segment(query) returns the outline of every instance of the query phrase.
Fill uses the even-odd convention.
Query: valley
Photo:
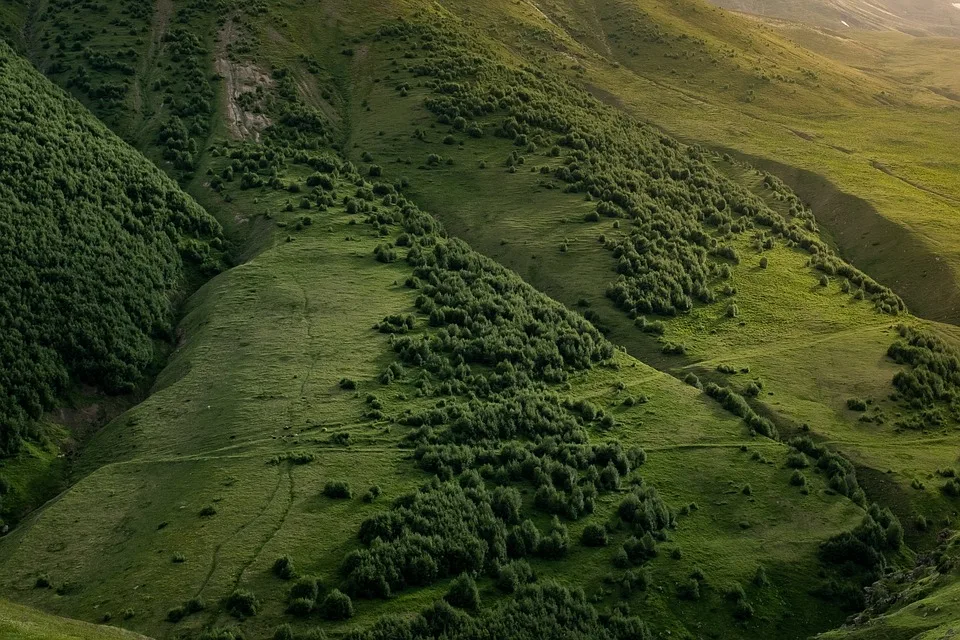
[[[50,290],[68,300],[87,295],[91,316],[50,321],[49,293],[9,276],[0,289],[31,316],[0,308],[21,342],[0,342],[4,359],[40,348],[60,368],[19,365],[0,381],[1,409],[19,420],[0,461],[2,512],[10,530],[0,539],[0,637],[19,638],[149,637],[214,640],[320,638],[921,638],[947,634],[957,618],[955,551],[960,364],[956,143],[958,78],[948,70],[953,35],[933,10],[911,14],[925,33],[862,18],[848,38],[784,7],[730,6],[768,17],[727,13],[699,1],[364,2],[23,2],[0,2],[3,147],[33,154],[0,175],[3,203],[0,229],[37,228],[34,242],[17,235],[8,273],[82,273],[84,256],[111,256],[96,278]],[[44,153],[67,134],[102,155],[64,151],[53,164],[75,171],[59,183]],[[34,328],[59,324],[76,336],[60,344]],[[58,214],[58,203],[84,199],[83,217]],[[49,140],[31,105],[60,128]],[[63,415],[94,415],[85,433]],[[50,389],[34,399],[26,390],[39,379]]]

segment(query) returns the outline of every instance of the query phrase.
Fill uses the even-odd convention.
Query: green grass
[[[819,584],[818,543],[857,524],[864,511],[827,488],[824,476],[808,470],[809,494],[790,484],[786,445],[758,437],[701,392],[677,380],[690,370],[738,389],[758,376],[765,384],[756,406],[776,418],[785,436],[801,427],[854,460],[870,496],[897,510],[911,542],[924,549],[932,539],[911,529],[914,513],[940,514],[953,507],[939,492],[934,469],[952,463],[959,438],[955,433],[897,433],[890,381],[897,368],[885,356],[896,320],[841,292],[837,280],[821,288],[804,252],[777,243],[764,270],[745,235],[733,277],[739,316],[728,318],[725,298],[668,322],[665,339],[687,344],[685,357],[667,356],[604,296],[615,263],[597,237],[619,237],[612,220],[582,221],[595,204],[544,186],[531,166],[560,164],[541,149],[512,175],[503,164],[512,146],[491,136],[450,146],[423,106],[423,86],[399,97],[389,63],[403,53],[364,39],[372,24],[419,9],[420,3],[386,2],[318,10],[271,2],[269,17],[249,21],[252,48],[233,57],[263,68],[284,64],[305,84],[301,98],[333,117],[347,156],[364,169],[361,153],[369,150],[388,178],[409,177],[407,196],[443,221],[447,229],[569,307],[586,299],[615,344],[626,347],[614,364],[575,375],[562,395],[591,401],[615,415],[619,424],[610,435],[648,451],[648,463],[637,472],[674,507],[697,502],[652,562],[653,589],[626,597],[608,579],[621,577],[609,560],[627,535],[615,530],[610,547],[591,550],[576,543],[565,561],[534,561],[538,573],[584,589],[602,612],[623,599],[656,629],[682,637],[709,629],[719,637],[802,637],[840,625],[845,613],[809,593]],[[338,184],[338,205],[324,212],[311,209],[312,226],[294,230],[301,211],[283,211],[300,196],[277,191],[228,189],[229,200],[206,186],[229,162],[208,152],[209,145],[230,138],[222,82],[187,189],[222,221],[243,263],[208,282],[185,304],[174,351],[148,398],[93,436],[73,468],[75,483],[0,542],[0,593],[55,614],[96,622],[110,611],[113,623],[160,637],[197,633],[206,626],[235,624],[217,604],[236,588],[250,589],[263,603],[262,613],[240,624],[249,637],[268,637],[280,621],[307,627],[284,613],[289,585],[270,573],[275,558],[288,554],[300,571],[335,586],[342,558],[356,546],[360,522],[429,479],[400,444],[407,431],[388,418],[432,405],[407,382],[384,387],[374,379],[394,359],[387,336],[371,328],[387,314],[414,312],[415,291],[401,286],[412,270],[402,260],[385,266],[371,257],[379,239],[367,224],[351,224],[339,201],[354,188]],[[646,45],[640,33],[608,38],[609,23],[627,24],[637,7],[612,1],[534,6],[485,0],[466,9],[472,35],[491,44],[504,64],[526,60],[560,68],[615,104],[684,137],[812,168],[871,203],[886,219],[910,223],[914,205],[929,213],[915,231],[929,249],[929,231],[944,221],[948,209],[858,161],[894,144],[876,141],[874,132],[903,116],[872,105],[873,94],[891,86],[804,51],[774,33],[693,3],[644,5],[667,35],[690,31],[706,43],[691,46],[692,57],[666,58],[684,43]],[[445,581],[382,601],[355,600],[356,618],[346,623],[322,623],[331,636],[372,624],[381,614],[415,612],[444,594]],[[142,106],[114,121],[156,161],[163,157],[153,141],[160,93],[145,93]],[[825,139],[859,149],[853,157],[783,131],[804,113],[833,113],[842,108],[861,120],[817,118]],[[932,98],[912,128],[899,123],[895,135],[927,139],[946,116]],[[850,397],[871,398],[888,419],[884,425],[859,423],[845,403]],[[619,495],[602,494],[595,516],[568,524],[574,541],[588,522],[613,521]],[[738,624],[723,593],[736,581],[758,614]],[[678,601],[675,588],[698,566],[706,575],[701,601]],[[202,597],[209,607],[175,625],[165,621],[167,611],[193,597]],[[777,205],[751,172],[719,161],[717,167]],[[206,13],[190,26],[211,53],[220,26]],[[321,494],[327,481],[349,481],[354,498],[336,501]],[[701,76],[689,77],[729,45],[737,49],[735,62],[723,59]],[[368,392],[383,400],[387,420],[365,418]],[[307,451],[315,457],[309,464],[269,463],[278,455]],[[758,89],[754,65],[789,78]],[[421,168],[430,152],[454,159],[453,166]],[[282,178],[304,180],[309,170],[287,163]],[[300,54],[322,61],[323,74],[311,77]],[[750,585],[759,564],[773,583],[764,589]],[[750,372],[721,377],[718,363],[750,368]],[[374,483],[385,492],[370,505],[359,498]],[[486,603],[499,599],[487,578],[479,580]],[[817,82],[793,68],[808,63],[822,75]],[[622,399],[642,393],[650,401],[627,408]],[[912,271],[897,283],[909,288],[922,278]],[[49,575],[53,589],[35,588],[39,574]],[[333,86],[334,97],[320,101],[313,93]],[[412,139],[417,127],[428,130],[428,143]],[[355,392],[339,388],[344,377],[358,382]],[[570,55],[579,55],[585,71],[570,68]],[[549,52],[541,42],[559,43],[565,54]],[[139,60],[166,60],[163,48]],[[934,325],[956,344],[956,330]],[[953,265],[951,234],[943,258]],[[898,256],[891,271],[914,259]],[[947,286],[933,305],[951,298]],[[349,433],[349,446],[331,439]],[[140,86],[153,76],[137,71]],[[920,477],[926,489],[909,488]],[[594,430],[594,443],[609,436]]]
[[[5,601],[0,600],[0,636],[9,640],[145,640],[144,636],[103,625],[98,625],[60,618]]]
[[[167,610],[197,595],[213,605],[238,587],[252,590],[264,603],[263,613],[243,624],[253,635],[265,635],[283,619],[287,585],[271,575],[270,566],[279,555],[291,556],[299,570],[335,585],[341,557],[354,547],[359,522],[427,478],[397,445],[404,431],[363,419],[365,394],[376,392],[391,413],[423,404],[404,386],[384,388],[372,380],[389,360],[386,336],[370,329],[385,314],[411,311],[413,292],[400,286],[409,267],[376,263],[370,254],[378,240],[339,209],[314,214],[314,225],[299,233],[280,228],[255,259],[212,280],[191,299],[179,331],[180,345],[147,401],[112,422],[90,442],[77,469],[85,477],[0,543],[4,592],[28,604],[84,620],[132,608],[137,614],[123,625],[153,635],[166,635],[173,628],[164,619]],[[786,618],[784,612],[823,610],[807,592],[815,571],[817,542],[859,520],[859,509],[815,484],[807,497],[788,487],[784,445],[751,440],[741,424],[695,390],[622,354],[615,370],[599,369],[574,378],[569,394],[612,409],[621,425],[614,434],[626,444],[642,444],[651,454],[643,476],[677,506],[697,500],[700,509],[684,520],[653,569],[663,595],[632,597],[637,607],[647,607],[652,624],[681,631],[696,620],[738,633],[732,615],[714,613],[719,591],[697,604],[678,604],[673,598],[674,583],[695,564],[702,566],[713,584],[748,583],[760,562],[779,577],[773,588],[750,597],[763,614],[750,627],[801,636],[841,620],[839,611]],[[564,563],[537,561],[541,573],[602,595],[613,547],[594,552],[578,546]],[[380,614],[422,607],[443,592],[441,586],[405,592],[387,603],[358,601],[352,626],[369,624]],[[185,619],[176,630],[197,630],[205,624],[230,624],[225,614],[201,612]],[[346,479],[355,492],[348,502],[322,497],[325,482]],[[278,453],[307,450],[316,456],[310,465],[267,464]],[[280,212],[284,195],[261,197],[256,207],[274,212],[276,223],[300,214]],[[48,573],[54,588],[73,584],[65,597],[33,586],[39,573]],[[383,498],[365,505],[358,496],[374,483],[384,488]],[[625,393],[648,395],[647,404],[619,408]],[[753,462],[739,446],[758,447],[772,463]],[[343,431],[352,434],[349,447],[332,444],[328,438]],[[359,381],[358,390],[343,392],[337,384],[343,376]],[[597,518],[610,513],[617,501],[613,495],[602,500]],[[665,551],[677,544],[685,551],[684,561],[670,560]],[[745,483],[756,488],[752,498],[738,493]],[[583,524],[574,522],[570,532],[577,537]],[[249,195],[236,206],[253,206]],[[210,504],[216,515],[199,515]]]

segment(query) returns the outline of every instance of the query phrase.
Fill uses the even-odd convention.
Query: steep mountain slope
[[[612,89],[626,64],[594,77],[604,3],[490,3],[344,5],[157,3],[153,14],[119,3],[67,23],[68,4],[39,7],[35,59],[177,178],[237,239],[243,264],[213,278],[187,302],[175,351],[147,399],[99,431],[74,466],[78,482],[0,541],[0,593],[46,610],[90,621],[105,620],[159,637],[298,638],[317,628],[332,638],[472,638],[533,629],[545,637],[803,637],[832,628],[866,604],[860,586],[914,562],[914,550],[930,548],[956,505],[957,330],[910,317],[896,293],[840,259],[811,210],[774,177],[704,148],[684,145],[628,115],[634,84]],[[868,102],[874,87],[848,84],[845,107]],[[130,72],[95,57],[126,51]],[[802,89],[816,105],[828,102],[811,83]],[[832,87],[849,78],[834,68]]]
[[[108,393],[131,392],[155,357],[154,340],[170,334],[173,316],[171,301],[185,288],[184,260],[210,273],[219,269],[219,238],[219,224],[176,187],[174,183],[23,61],[0,43],[0,131],[0,150],[6,160],[0,174],[0,279],[0,454],[6,458],[23,452],[24,468],[29,469],[45,438],[63,438],[43,423],[43,417],[76,383],[86,383]],[[15,513],[21,501],[30,501],[31,488],[13,460],[2,464],[13,466],[2,497],[2,512]]]

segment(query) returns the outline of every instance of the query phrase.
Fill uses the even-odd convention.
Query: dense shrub
[[[602,525],[598,524],[589,524],[584,529],[581,540],[585,546],[596,547],[606,546],[608,541],[606,528]]]
[[[370,628],[350,635],[350,640],[432,640],[441,636],[447,640],[473,640],[477,638],[560,638],[600,640],[652,640],[653,636],[645,624],[637,618],[617,614],[601,617],[590,604],[582,591],[568,589],[554,582],[523,586],[510,598],[500,600],[497,604],[474,617],[458,615],[456,611],[434,605],[415,616],[390,616],[382,618]]]
[[[272,567],[272,571],[274,575],[284,580],[289,580],[296,577],[296,571],[292,561],[288,556],[280,556],[274,563]]]
[[[325,597],[320,606],[321,613],[326,620],[345,620],[353,617],[353,606],[350,597],[337,589],[332,589]]]
[[[239,618],[256,616],[260,609],[260,602],[253,594],[248,591],[242,590],[234,590],[225,600],[224,605],[227,611],[232,615]]]
[[[172,300],[182,287],[185,263],[192,263],[211,274],[219,269],[220,226],[166,176],[15,55],[7,45],[0,42],[0,155],[5,159],[0,170],[0,368],[0,457],[17,452],[33,421],[52,406],[73,381],[84,381],[110,393],[130,392],[154,357],[154,339],[170,339],[173,319]]]
[[[475,611],[479,609],[480,603],[480,596],[475,581],[467,574],[462,574],[451,582],[450,586],[444,598],[448,602],[455,607],[471,611]]]
[[[344,481],[329,481],[324,485],[323,494],[329,498],[342,499],[348,499],[352,498],[352,492],[348,483]]]

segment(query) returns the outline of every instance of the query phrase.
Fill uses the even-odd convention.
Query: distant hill
[[[872,2],[864,0],[710,0],[713,4],[727,9],[814,25],[839,30],[852,29],[899,30],[915,35],[960,35],[960,8],[948,0],[879,0]]]

